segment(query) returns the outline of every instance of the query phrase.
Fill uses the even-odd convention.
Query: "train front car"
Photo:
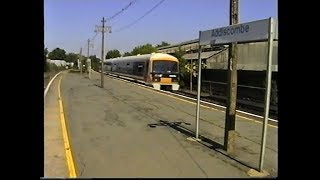
[[[168,54],[158,53],[156,53],[151,55],[150,60],[151,64],[150,71],[150,76],[151,83],[155,89],[161,90],[159,89],[171,90],[176,91],[174,90],[179,90],[179,62],[177,58]]]

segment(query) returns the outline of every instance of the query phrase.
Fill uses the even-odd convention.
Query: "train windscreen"
[[[153,72],[156,73],[178,73],[178,63],[173,61],[154,61],[153,64],[154,64],[153,67]]]

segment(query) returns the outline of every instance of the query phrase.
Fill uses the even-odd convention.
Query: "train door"
[[[144,62],[139,62],[137,68],[137,75],[139,76],[143,76],[144,72]]]
[[[139,61],[137,61],[133,63],[133,67],[134,71],[133,69],[133,74],[137,76],[143,77],[144,75],[145,62]]]
[[[149,72],[148,74],[149,70],[149,61],[146,61],[145,64],[145,68],[144,77],[144,81],[148,82],[146,81],[148,81],[148,76]]]

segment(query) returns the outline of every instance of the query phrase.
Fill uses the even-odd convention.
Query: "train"
[[[179,90],[180,85],[179,84],[180,77],[179,66],[179,60],[175,57],[171,55],[164,53],[154,53],[150,54],[147,54],[131,56],[121,57],[104,60],[104,72],[112,74],[119,76],[127,77],[136,81],[141,82],[156,89],[160,90],[170,90],[175,91]]]

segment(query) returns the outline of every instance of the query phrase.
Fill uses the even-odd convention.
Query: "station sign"
[[[264,20],[260,20],[246,23],[238,24],[220,28],[203,31],[200,31],[200,35],[199,39],[200,41],[200,45],[207,45],[212,44],[210,45],[226,44],[234,42],[242,42],[259,41],[268,40],[268,33],[269,19],[262,19]],[[277,21],[274,26],[275,28],[274,33],[275,31],[275,37],[277,37]]]

